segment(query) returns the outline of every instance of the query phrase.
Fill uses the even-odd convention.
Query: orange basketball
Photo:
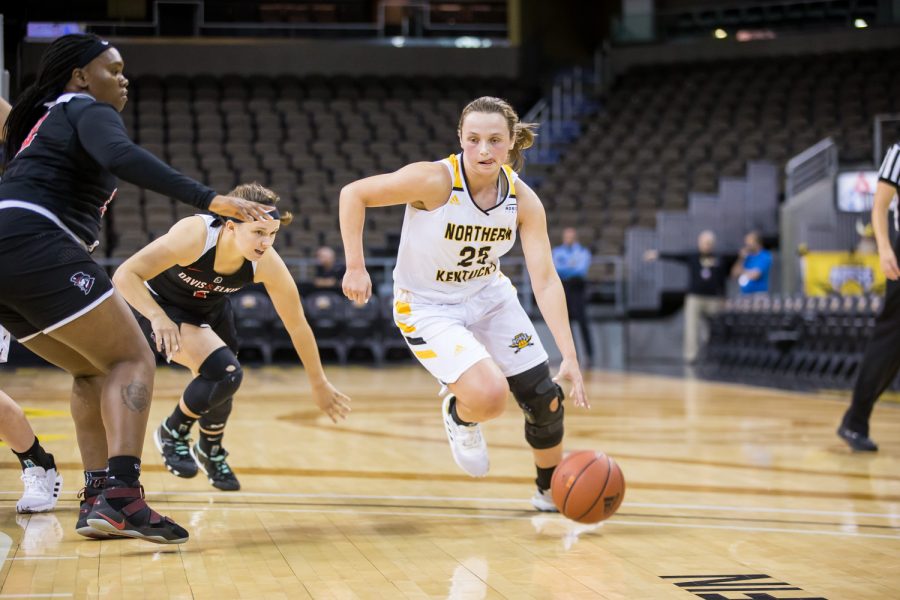
[[[577,522],[590,524],[602,521],[613,515],[622,503],[625,491],[625,481],[621,470],[614,460],[603,453],[586,450],[573,453],[565,457],[555,469],[551,483],[551,493],[555,504],[561,514]]]

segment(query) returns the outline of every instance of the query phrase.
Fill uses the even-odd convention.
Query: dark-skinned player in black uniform
[[[22,469],[21,477],[24,485],[24,493],[15,506],[18,513],[46,512],[55,507],[62,489],[62,476],[58,473],[53,456],[42,447],[24,412],[12,398],[0,389],[0,437],[12,451],[20,462]],[[10,334],[0,325],[0,364],[6,362],[10,345]],[[5,141],[4,132],[6,120],[11,109],[9,103],[0,96],[0,143]],[[4,154],[0,148],[0,158]]]
[[[184,543],[189,532],[147,506],[140,483],[140,460],[152,394],[155,363],[131,310],[115,289],[105,270],[91,258],[104,212],[115,196],[116,177],[230,218],[271,220],[266,207],[238,198],[223,196],[175,171],[130,140],[119,114],[128,99],[122,55],[107,42],[88,34],[69,34],[53,41],[42,56],[35,83],[21,92],[6,122],[5,170],[0,189],[0,323],[30,350],[73,375],[71,408],[85,471],[86,487],[76,530],[87,537],[126,536],[162,543]]]
[[[310,379],[312,397],[317,406],[335,422],[349,411],[349,398],[333,387],[325,376],[314,335],[304,316],[297,287],[284,262],[272,246],[278,229],[292,220],[290,213],[279,214],[277,209],[270,213],[276,220],[244,223],[201,214],[181,219],[166,233],[125,261],[115,272],[114,282],[121,295],[143,316],[138,320],[151,346],[168,360],[190,368],[193,377],[171,415],[156,430],[153,437],[169,471],[182,478],[194,477],[201,468],[214,487],[224,490],[239,490],[240,484],[227,462],[222,440],[234,398],[242,380],[234,318],[228,296],[252,283],[263,283],[286,329]],[[239,186],[228,194],[274,206],[279,196],[256,183]],[[189,435],[193,424],[199,421],[199,442],[192,446]]]

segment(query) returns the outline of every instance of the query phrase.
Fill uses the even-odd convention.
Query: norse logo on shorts
[[[90,292],[94,283],[95,279],[94,277],[83,272],[80,271],[71,276],[70,281],[71,282],[86,295]]]
[[[533,346],[532,336],[524,333],[519,333],[513,338],[512,342],[509,346],[510,348],[515,349],[515,354],[517,354],[523,349],[529,346]]]

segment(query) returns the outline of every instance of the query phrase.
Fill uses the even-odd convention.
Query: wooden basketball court
[[[761,598],[896,599],[900,591],[900,409],[880,404],[873,419],[873,436],[882,447],[876,456],[852,455],[834,433],[845,399],[646,375],[594,372],[587,376],[592,411],[567,408],[568,449],[603,449],[620,463],[629,486],[620,512],[602,526],[582,526],[530,509],[534,472],[522,432],[522,416],[511,399],[507,415],[485,427],[493,465],[485,480],[470,480],[453,464],[440,418],[436,383],[419,367],[380,369],[330,367],[331,379],[353,398],[353,414],[341,425],[332,425],[311,403],[302,370],[248,369],[224,443],[243,486],[241,492],[218,492],[202,476],[184,481],[166,472],[149,435],[145,443],[143,480],[152,506],[189,528],[192,540],[181,546],[161,546],[134,540],[88,541],[74,533],[81,469],[68,410],[69,377],[51,370],[1,371],[0,386],[29,410],[34,427],[65,476],[63,499],[55,513],[17,517],[14,503],[21,491],[18,464],[8,450],[0,454],[0,598],[499,598],[706,599]],[[161,369],[150,421],[154,427],[173,405],[189,377],[185,370]]]

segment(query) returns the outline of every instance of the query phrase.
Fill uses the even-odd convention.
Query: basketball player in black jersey
[[[23,495],[16,504],[17,513],[30,513],[51,511],[55,506],[62,488],[62,478],[57,470],[53,456],[44,450],[26,417],[24,412],[12,398],[0,389],[0,437],[14,453],[21,464],[24,489]],[[6,361],[10,342],[10,334],[0,326],[0,365]],[[0,96],[0,143],[4,142],[3,129],[11,107],[7,101]]]
[[[232,407],[233,397],[242,382],[242,370],[237,358],[238,344],[229,295],[252,283],[263,283],[288,333],[309,377],[314,403],[335,422],[349,412],[349,398],[334,388],[325,376],[312,330],[305,319],[296,284],[278,253],[272,247],[278,229],[292,220],[291,214],[274,212],[275,221],[243,223],[201,215],[184,218],[163,235],[123,263],[115,272],[114,283],[124,298],[143,316],[138,320],[152,347],[167,359],[189,368],[194,376],[173,412],[156,430],[153,437],[169,471],[180,477],[191,478],[202,468],[212,485],[221,490],[239,490],[240,484],[225,460],[227,453],[221,445],[225,426]],[[228,194],[274,206],[279,196],[256,183],[242,185]],[[192,446],[189,435],[194,422],[199,420],[199,442]]]
[[[106,271],[91,258],[103,215],[115,195],[117,177],[207,210],[237,218],[270,220],[264,207],[242,199],[217,195],[214,191],[178,173],[130,141],[119,114],[128,99],[123,57],[112,45],[90,34],[71,34],[54,40],[41,58],[35,83],[21,92],[6,123],[5,166],[0,193],[0,324],[32,351],[74,376],[71,406],[86,477],[85,497],[75,530],[89,537],[117,536],[136,537],[160,543],[184,543],[189,533],[170,519],[160,516],[145,503],[139,479],[141,454],[153,387],[154,361],[134,317],[124,300],[115,292]]]

